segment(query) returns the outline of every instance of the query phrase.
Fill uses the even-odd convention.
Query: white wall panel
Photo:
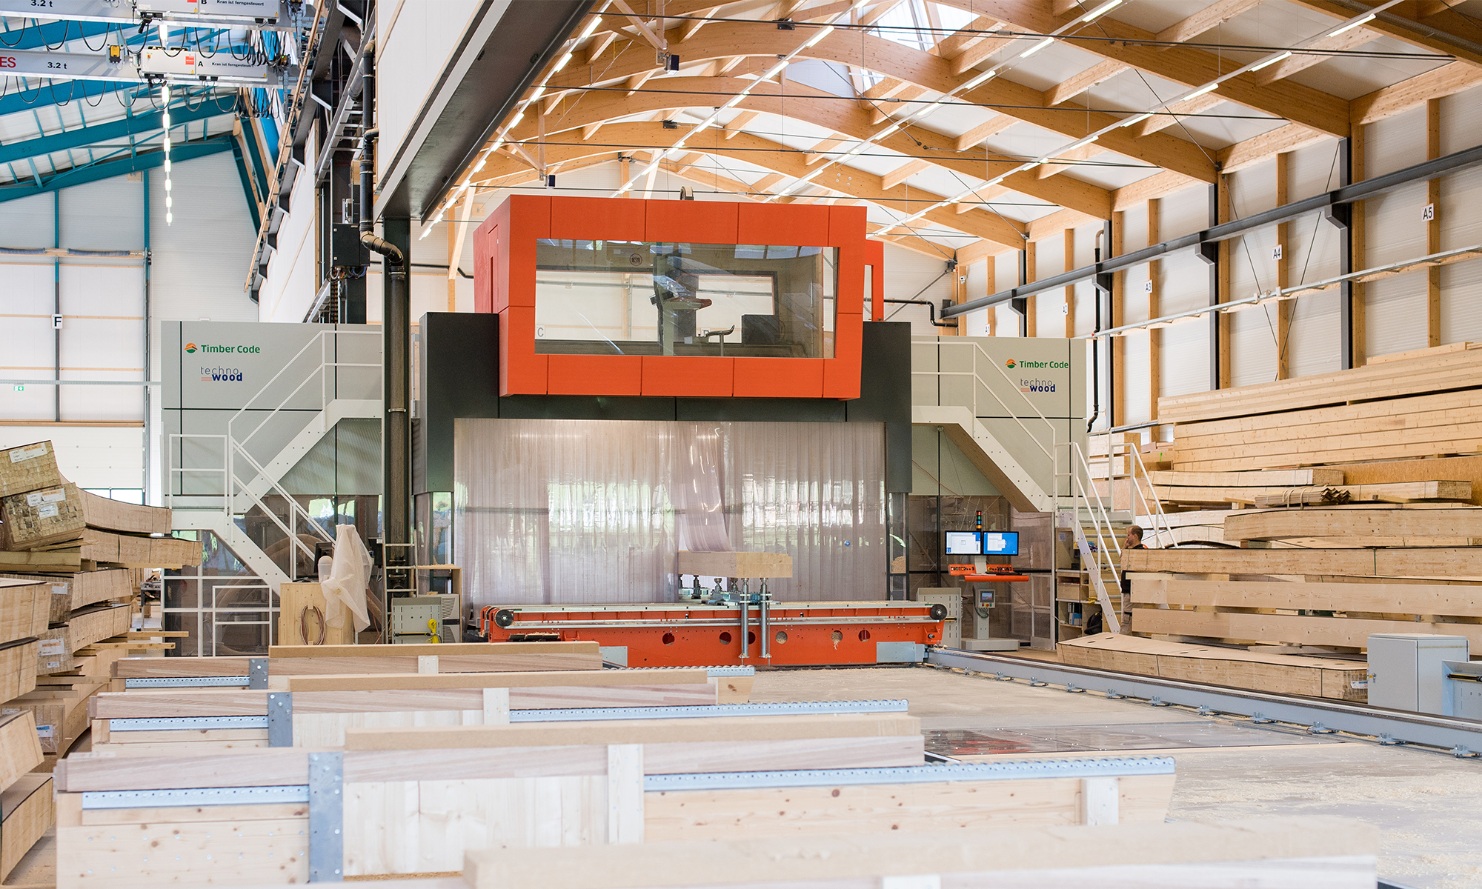
[[[1288,201],[1296,201],[1311,197],[1337,188],[1340,184],[1338,161],[1341,153],[1341,143],[1335,139],[1318,142],[1289,153],[1288,168]]]
[[[410,134],[413,122],[429,99],[429,92],[448,70],[451,55],[460,42],[480,4],[477,0],[439,0],[435,4],[418,0],[377,3],[377,122],[381,147],[376,153],[378,178],[386,173],[381,165],[390,161]],[[496,0],[489,14],[496,19],[509,4],[509,0]]]
[[[1363,206],[1367,222],[1366,237],[1366,256],[1354,259],[1356,268],[1369,268],[1389,263],[1414,259],[1427,254],[1427,232],[1421,218],[1423,208],[1427,202],[1427,187],[1425,182],[1417,182],[1364,201]]]
[[[150,173],[152,250],[151,299],[153,318],[164,320],[258,320],[258,308],[243,289],[256,233],[245,208],[245,198],[232,154],[222,153],[173,165],[174,224],[165,224],[164,177],[157,171]]]
[[[1123,379],[1118,383],[1124,394],[1123,415],[1114,419],[1117,425],[1128,425],[1148,421],[1151,417],[1151,397],[1149,379],[1150,333],[1139,331],[1116,337],[1114,348],[1121,352],[1123,368]]]
[[[1205,229],[1209,222],[1209,188],[1204,185],[1197,185],[1166,196],[1160,200],[1160,240],[1166,240]]]
[[[1450,154],[1482,144],[1482,87],[1474,87],[1468,90],[1440,99],[1441,123],[1441,154]]]
[[[1210,358],[1208,338],[1209,322],[1203,318],[1180,323],[1163,329],[1160,368],[1160,394],[1165,396],[1207,391],[1209,387],[1209,372]]]
[[[140,488],[142,480],[143,428],[139,427],[15,426],[0,426],[0,450],[47,439],[53,442],[60,471],[70,481],[84,488]]]
[[[1299,218],[1288,224],[1289,231],[1288,242],[1283,248],[1290,259],[1289,278],[1292,285],[1314,282],[1338,276],[1341,272],[1341,231],[1322,218],[1321,214],[1311,214]]]
[[[70,248],[96,250],[139,250],[143,248],[143,215],[136,210],[141,206],[143,187],[142,174],[131,174],[64,189],[60,193],[62,229],[61,244]]]
[[[315,206],[314,184],[310,175],[300,175],[295,178],[289,202],[293,210],[282,220],[276,239],[277,247],[273,252],[268,265],[266,279],[259,293],[259,316],[261,320],[292,323],[302,322],[317,295],[317,224]],[[306,166],[312,169],[317,162],[316,127],[305,149]]]
[[[1242,386],[1270,382],[1276,378],[1277,353],[1275,332],[1277,312],[1276,306],[1270,305],[1230,314],[1230,357],[1231,385]]]
[[[1226,296],[1230,299],[1243,298],[1276,290],[1278,283],[1278,271],[1274,253],[1278,240],[1278,226],[1270,225],[1249,232],[1230,241],[1230,280],[1231,292]],[[1289,249],[1288,245],[1283,245],[1283,251]]]
[[[36,248],[53,246],[53,195],[42,194],[7,202],[0,214],[0,246],[16,248]]]
[[[1122,231],[1123,251],[1129,253],[1150,245],[1147,238],[1148,216],[1148,203],[1142,203],[1129,208],[1123,212],[1122,217],[1123,233]]]
[[[1424,160],[1426,156],[1427,127],[1426,122],[1426,107],[1423,103],[1410,109],[1367,125],[1365,132],[1365,163],[1361,178],[1371,178],[1411,166]]]
[[[1289,333],[1288,360],[1291,376],[1296,377],[1333,372],[1341,369],[1339,294],[1335,291],[1304,295],[1295,300]]]
[[[1440,199],[1438,203],[1436,224],[1440,226],[1440,242],[1442,250],[1469,248],[1482,244],[1482,168],[1474,167],[1439,178]]]
[[[1441,338],[1443,343],[1470,341],[1482,341],[1482,260],[1474,259],[1441,268],[1441,282],[1443,297],[1441,304]]]
[[[1368,283],[1362,286],[1366,301],[1366,355],[1374,356],[1426,348],[1427,342],[1426,275],[1422,272],[1414,272]]]
[[[1166,255],[1159,264],[1159,279],[1155,284],[1159,294],[1160,315],[1170,314],[1209,305],[1209,266],[1191,251],[1185,250]]]
[[[1268,160],[1234,172],[1228,178],[1229,195],[1233,221],[1276,207],[1277,194],[1276,162],[1274,157]]]

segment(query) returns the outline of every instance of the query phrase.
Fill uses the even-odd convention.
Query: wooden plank
[[[1345,483],[1342,469],[1310,469],[1264,470],[1241,472],[1208,472],[1148,471],[1149,480],[1156,486],[1211,487],[1255,487],[1336,486]]]
[[[770,834],[794,837],[854,832],[876,834],[905,829],[929,831],[1080,824],[1082,817],[1080,779],[1068,778],[991,781],[956,781],[939,783],[652,792],[645,795],[646,840],[717,840],[766,830]],[[1166,816],[1173,785],[1173,775],[1121,777],[1120,813],[1123,823],[1159,824]]]
[[[1291,489],[1285,492],[1272,492],[1257,494],[1254,498],[1255,505],[1262,507],[1286,507],[1316,505],[1327,505],[1346,496],[1348,502],[1406,503],[1431,500],[1455,502],[1470,502],[1472,495],[1472,482],[1455,480],[1396,483],[1373,485],[1352,485],[1328,489]]]
[[[163,761],[145,757],[121,757],[100,753],[74,753],[58,763],[54,775],[58,792],[79,792],[101,790],[125,790],[145,788],[168,789],[211,787],[241,787],[306,784],[308,779],[307,750],[293,748],[244,751],[232,754],[230,769],[223,769],[224,760],[217,754],[180,754]]]
[[[871,736],[909,736],[920,732],[919,719],[900,713],[848,714],[723,717],[700,719],[665,719],[523,724],[492,727],[467,727],[438,732],[403,731],[378,733],[350,731],[346,738],[346,750],[396,750],[486,748],[619,743],[695,742],[725,738],[736,741]]]
[[[793,574],[792,556],[786,554],[762,552],[715,552],[681,551],[676,554],[676,572],[682,574],[742,578],[791,578]]]
[[[3,705],[6,710],[30,710],[34,716],[43,753],[65,753],[87,728],[89,721],[89,701],[103,686],[102,682],[77,681],[74,685],[41,687],[37,690],[14,699]]]
[[[557,659],[573,656],[581,656],[597,659],[595,663],[581,668],[569,667],[548,669],[601,669],[599,644],[592,642],[508,642],[502,643],[459,643],[392,645],[336,645],[312,646],[274,645],[269,648],[269,656],[275,658],[319,658],[384,656],[393,657],[432,655],[447,657],[466,655],[478,655],[492,657],[521,655],[534,657],[547,656]]]
[[[126,605],[98,605],[70,614],[67,625],[69,651],[75,652],[106,639],[127,633],[131,622],[131,608]]]
[[[277,638],[288,644],[299,645],[348,645],[356,642],[353,618],[340,600],[327,598],[320,583],[283,583],[280,588],[280,603]]]
[[[36,687],[39,643],[33,639],[19,641],[0,646],[0,701],[10,700],[30,692]]]
[[[74,549],[54,552],[12,552],[0,551],[0,570],[10,572],[73,573],[82,569],[82,555]]]
[[[1227,541],[1269,540],[1298,537],[1369,538],[1414,537],[1482,537],[1482,508],[1451,508],[1420,510],[1334,509],[1243,511],[1230,514],[1224,521],[1224,536]]]
[[[21,776],[42,764],[43,755],[36,729],[35,717],[29,710],[0,714],[0,788],[9,787]]]
[[[1131,550],[1123,553],[1123,569],[1130,572],[1255,575],[1312,575],[1433,578],[1482,578],[1482,547],[1435,547],[1429,548],[1355,549],[1212,549],[1182,548],[1170,550]]]
[[[1134,607],[1132,625],[1137,633],[1160,635],[1188,636],[1248,643],[1273,643],[1324,646],[1366,650],[1369,636],[1378,633],[1426,633],[1467,637],[1472,647],[1482,645],[1482,624],[1437,621],[1414,621],[1302,616],[1281,614],[1221,613],[1155,609]]]
[[[1099,634],[1058,643],[1057,652],[1066,663],[1100,669],[1281,694],[1354,701],[1365,701],[1366,663],[1295,655],[1261,654],[1231,649],[1139,638],[1120,634]]]
[[[308,817],[273,820],[206,820],[213,816],[230,816],[207,808],[203,819],[186,821],[162,812],[162,820],[132,824],[126,832],[113,825],[58,826],[58,889],[157,889],[161,886],[240,885],[308,882]],[[223,866],[203,872],[209,862],[221,862]]]
[[[639,669],[544,672],[506,672],[496,673],[344,675],[295,676],[287,678],[283,686],[287,691],[346,691],[390,689],[497,688],[529,688],[545,686],[573,686],[610,687],[640,685],[702,685],[709,682],[708,672],[702,668],[687,669]]]
[[[1117,885],[1149,887],[1314,885],[1317,872],[1336,889],[1373,886],[1373,857],[1378,846],[1378,829],[1345,819],[1315,816],[1309,819],[1277,817],[1216,825],[1187,823],[1048,828],[1011,826],[935,834],[913,824],[898,832],[842,833],[795,839],[747,832],[703,843],[649,840],[641,845],[612,845],[554,849],[487,849],[469,852],[463,875],[470,889],[538,886],[545,889],[687,889],[691,887],[734,886],[816,889],[853,889],[857,887],[1024,886],[1063,889]],[[1301,866],[1288,882],[1264,879],[1258,868],[1240,868],[1235,861],[1274,864],[1320,857],[1328,864]],[[1193,875],[1183,867],[1207,864],[1212,871]]]
[[[26,854],[52,826],[55,816],[50,775],[32,772],[21,776],[0,795],[0,817],[4,818],[0,826],[0,879],[8,878]]]
[[[120,679],[135,678],[170,678],[220,676],[248,676],[250,657],[196,657],[192,658],[121,658],[113,664],[113,676]]]
[[[1332,502],[1333,497],[1347,496],[1347,502],[1377,502],[1400,503],[1424,500],[1470,501],[1472,494],[1471,482],[1434,480],[1373,485],[1349,485],[1329,487],[1184,487],[1161,486],[1157,488],[1158,499],[1170,503],[1212,504],[1217,503],[1254,504],[1263,507],[1318,505]]]
[[[1482,617],[1482,602],[1476,595],[1477,585],[1451,584],[1371,583],[1195,580],[1161,575],[1132,574],[1132,600],[1135,605],[1210,608],[1273,609],[1378,614],[1440,615],[1456,617]]]

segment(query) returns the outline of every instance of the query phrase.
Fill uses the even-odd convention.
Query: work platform
[[[1482,762],[1418,748],[1386,746],[1337,734],[1315,735],[1290,726],[1253,724],[1250,719],[1200,715],[1195,710],[1132,699],[1109,699],[1097,693],[1067,693],[1063,686],[1042,686],[931,666],[842,668],[758,672],[751,696],[754,701],[881,699],[907,699],[911,713],[921,718],[928,751],[968,761],[988,761],[1056,753],[1104,752],[1137,755],[1155,752],[1174,756],[1177,774],[1169,820],[1215,822],[1235,818],[1330,815],[1361,819],[1381,828],[1379,875],[1393,884],[1420,889],[1458,889],[1482,885],[1482,853],[1468,831],[1458,827],[1482,822]]]

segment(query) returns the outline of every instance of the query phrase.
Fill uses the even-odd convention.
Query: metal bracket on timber
[[[292,692],[270,692],[267,697],[267,726],[269,747],[293,747],[293,711]]]
[[[214,729],[262,729],[269,726],[268,716],[240,716],[164,717],[109,718],[109,732],[154,731],[196,731]]]
[[[301,804],[310,802],[309,785],[275,785],[268,786],[173,789],[106,791],[88,791],[82,793],[82,809],[87,810],[253,805]]]
[[[929,655],[929,664],[987,674],[1006,682],[1017,678],[1042,685],[1052,683],[1104,691],[1108,698],[1137,697],[1160,706],[1174,705],[1251,718],[1253,722],[1280,722],[1309,728],[1315,726],[1372,738],[1390,744],[1413,744],[1445,750],[1460,756],[1482,751],[1482,724],[1468,720],[1393,711],[1334,701],[1319,701],[1208,685],[999,656],[937,649]]]
[[[249,688],[250,677],[236,676],[207,676],[205,677],[147,677],[129,678],[124,680],[124,688],[129,689],[158,688],[198,688],[205,687],[228,688]]]
[[[309,779],[308,792],[309,814],[309,882],[341,882],[343,878],[344,854],[344,780],[343,753],[339,752],[310,753],[308,759]]]
[[[248,683],[247,688],[260,690],[268,688],[269,664],[269,658],[254,658],[249,662]]]

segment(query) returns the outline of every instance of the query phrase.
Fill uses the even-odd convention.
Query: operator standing
[[[1131,615],[1131,582],[1126,572],[1124,557],[1120,581],[1121,593],[1121,608],[1123,615],[1123,631],[1130,631]],[[1143,542],[1144,531],[1140,526],[1130,525],[1127,530],[1122,550],[1124,554],[1129,550],[1149,549]]]

